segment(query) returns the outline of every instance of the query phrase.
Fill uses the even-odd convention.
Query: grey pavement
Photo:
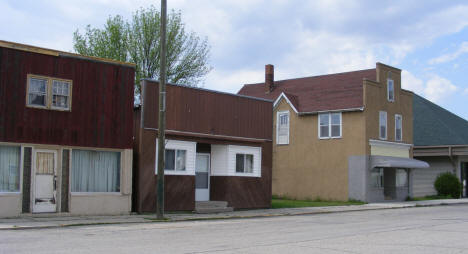
[[[184,213],[170,213],[166,214],[167,222],[201,220],[227,219],[250,218],[285,216],[331,213],[388,209],[407,208],[427,206],[456,205],[468,204],[468,199],[446,199],[442,200],[415,201],[405,202],[397,202],[375,203],[362,205],[342,206],[316,207],[294,208],[268,209],[243,210],[224,213],[208,214]],[[154,214],[109,216],[76,216],[49,214],[39,214],[34,215],[24,215],[20,217],[0,219],[0,230],[31,229],[49,228],[73,226],[78,226],[104,224],[123,224],[148,223],[161,222],[156,220]]]
[[[468,205],[448,205],[444,206],[418,207],[407,209],[384,209],[338,213],[269,217],[245,219],[188,221],[134,224],[97,225],[93,226],[52,228],[37,230],[0,230],[0,253],[110,253],[114,254],[123,253],[254,253],[468,253]]]

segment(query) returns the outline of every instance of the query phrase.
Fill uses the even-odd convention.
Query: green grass
[[[289,199],[285,198],[273,197],[271,207],[275,209],[276,208],[290,208],[311,207],[315,207],[336,206],[357,205],[361,205],[366,203],[364,202],[354,200],[344,201],[328,201],[319,199],[313,200],[299,200]]]
[[[421,201],[430,200],[447,199],[453,199],[450,195],[446,196],[442,196],[432,195],[431,196],[419,197],[408,198],[407,202],[408,201]]]

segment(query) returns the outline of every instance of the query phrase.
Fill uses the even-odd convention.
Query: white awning
[[[414,159],[408,158],[395,157],[387,156],[380,156],[374,155],[376,156],[371,156],[371,168],[379,167],[386,168],[390,167],[395,168],[429,168],[429,164],[426,162]]]

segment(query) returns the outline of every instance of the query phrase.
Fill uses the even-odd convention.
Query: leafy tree
[[[88,24],[85,34],[80,34],[77,29],[74,33],[74,50],[80,54],[136,63],[136,79],[135,96],[139,98],[140,90],[140,80],[144,78],[151,78],[159,80],[160,54],[160,12],[152,6],[146,9],[142,8],[134,13],[131,21],[124,21],[121,16],[109,17],[103,29],[93,28]],[[208,63],[210,48],[206,38],[202,39],[193,32],[187,33],[181,18],[181,13],[173,10],[169,14],[167,20],[167,78],[168,82],[192,86],[196,86],[211,69]]]

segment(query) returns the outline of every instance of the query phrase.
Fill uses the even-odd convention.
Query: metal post
[[[164,167],[165,163],[164,159],[165,149],[165,127],[166,119],[165,120],[166,88],[165,90],[166,83],[166,27],[167,5],[166,0],[161,0],[160,42],[160,73],[159,96],[159,109],[158,132],[158,157],[157,188],[157,205],[156,209],[157,215],[157,219],[164,219]]]

